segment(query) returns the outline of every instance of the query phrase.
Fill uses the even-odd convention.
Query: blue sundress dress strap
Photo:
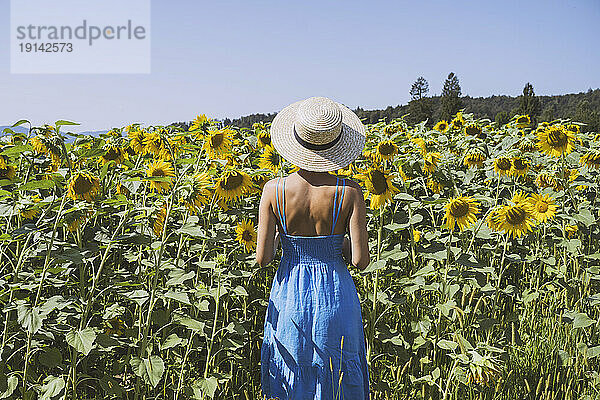
[[[279,217],[279,219],[282,225],[284,233],[287,234],[287,231],[285,215],[285,179],[284,177],[283,184],[283,194],[282,192],[283,202],[282,206],[283,210],[283,218],[280,209],[278,191],[279,183],[281,179],[281,177],[279,177],[276,186],[276,198],[277,210]]]
[[[343,183],[342,186],[342,190],[338,206],[337,202],[338,188],[339,181],[339,177],[336,177],[336,189],[334,198],[333,217],[333,222],[332,226],[331,235],[333,235],[334,231],[339,215],[340,214],[343,201],[344,192],[345,186],[345,178],[342,178]],[[337,209],[336,210],[336,205],[337,205]]]

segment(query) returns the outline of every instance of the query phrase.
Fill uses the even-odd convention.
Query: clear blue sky
[[[39,124],[65,118],[82,123],[80,130],[99,130],[139,122],[147,124],[189,120],[202,113],[216,118],[235,117],[252,113],[277,111],[291,102],[315,95],[328,96],[353,108],[359,106],[370,109],[408,103],[411,83],[421,74],[430,82],[430,94],[439,94],[444,80],[450,71],[457,73],[464,94],[475,97],[495,94],[518,95],[527,81],[532,82],[537,95],[574,93],[600,87],[600,53],[597,42],[600,37],[600,0],[560,1],[351,1],[304,0],[300,1],[152,1],[152,73],[147,75],[11,75],[9,57],[9,0],[0,0],[0,125],[10,124],[23,117]]]

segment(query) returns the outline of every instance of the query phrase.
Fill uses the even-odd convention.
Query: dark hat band
[[[294,126],[294,136],[297,142],[302,146],[310,150],[326,150],[334,146],[340,139],[342,135],[342,134],[343,129],[338,136],[333,140],[327,143],[323,144],[314,144],[306,141],[301,138],[297,133]]]

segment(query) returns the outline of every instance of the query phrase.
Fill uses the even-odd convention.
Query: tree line
[[[407,122],[413,124],[426,121],[428,126],[433,126],[437,121],[444,120],[449,121],[456,112],[463,110],[467,113],[472,113],[478,118],[484,118],[503,124],[507,122],[515,115],[528,114],[534,122],[551,121],[557,119],[566,118],[585,123],[582,131],[600,132],[600,89],[571,94],[548,96],[536,96],[531,82],[526,83],[520,96],[493,95],[489,97],[477,97],[463,96],[459,80],[455,73],[451,72],[445,80],[441,94],[437,96],[429,96],[429,82],[423,77],[418,77],[411,87],[409,92],[411,99],[406,105],[389,106],[380,110],[365,110],[359,107],[354,110],[364,123],[376,123],[381,120],[389,121],[404,116]],[[222,124],[250,128],[255,122],[271,122],[277,113],[258,113],[234,119],[225,118]],[[188,125],[180,121],[179,125]]]

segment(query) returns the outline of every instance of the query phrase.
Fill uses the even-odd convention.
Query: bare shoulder
[[[278,178],[273,178],[265,183],[262,190],[261,199],[273,199]]]
[[[345,178],[345,184],[347,188],[348,192],[349,195],[354,198],[356,195],[356,197],[361,196],[362,198],[363,193],[363,189],[360,185],[360,184],[355,181],[354,180],[349,178]]]

